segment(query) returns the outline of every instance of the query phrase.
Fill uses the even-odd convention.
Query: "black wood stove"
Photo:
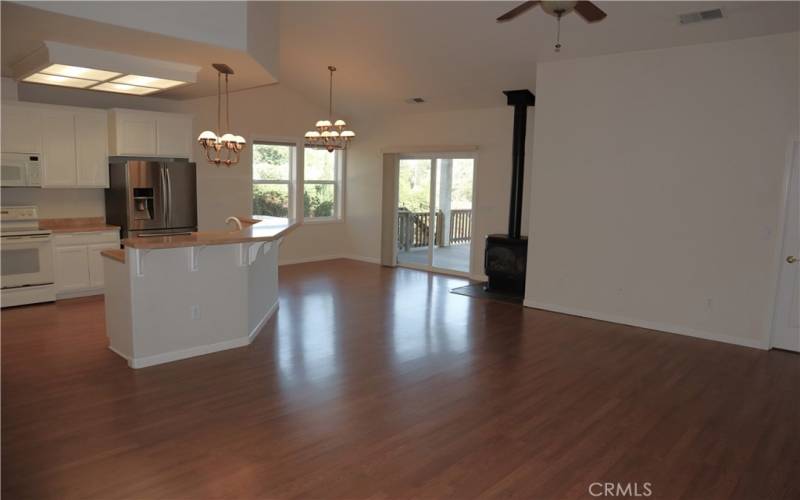
[[[486,244],[484,264],[488,281],[486,291],[524,296],[527,253],[527,237],[521,236],[522,206],[524,187],[524,160],[527,112],[527,107],[535,105],[535,96],[528,90],[518,90],[504,91],[508,105],[514,106],[514,118],[512,152],[512,177],[509,215],[508,234],[491,234],[486,237]]]

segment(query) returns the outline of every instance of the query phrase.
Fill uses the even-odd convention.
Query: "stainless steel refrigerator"
[[[110,187],[105,190],[106,212],[106,220],[109,224],[122,226],[122,238],[157,236],[187,233],[197,230],[196,186],[196,165],[187,161],[173,160],[149,160],[120,158],[111,160],[109,168]]]

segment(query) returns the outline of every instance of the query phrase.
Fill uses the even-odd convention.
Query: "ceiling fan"
[[[497,22],[505,22],[513,19],[539,4],[545,12],[558,18],[558,26],[557,41],[555,47],[556,51],[559,51],[561,47],[560,40],[560,23],[562,16],[573,11],[577,12],[582,18],[588,22],[592,23],[600,21],[608,16],[605,12],[590,1],[527,1],[509,11],[497,18]]]

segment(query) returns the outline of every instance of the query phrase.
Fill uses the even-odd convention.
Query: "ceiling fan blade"
[[[588,22],[596,22],[604,19],[607,15],[606,13],[590,1],[578,1],[574,8],[575,11]]]
[[[539,1],[527,1],[509,11],[497,18],[497,22],[502,22],[510,20],[516,17],[525,12],[536,5],[540,3]]]

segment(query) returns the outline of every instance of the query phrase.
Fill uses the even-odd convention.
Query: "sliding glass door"
[[[409,155],[400,157],[397,170],[398,201],[396,222],[397,228],[396,234],[397,264],[401,266],[466,274],[470,272],[470,252],[472,240],[472,225],[474,170],[475,159],[466,155]]]

